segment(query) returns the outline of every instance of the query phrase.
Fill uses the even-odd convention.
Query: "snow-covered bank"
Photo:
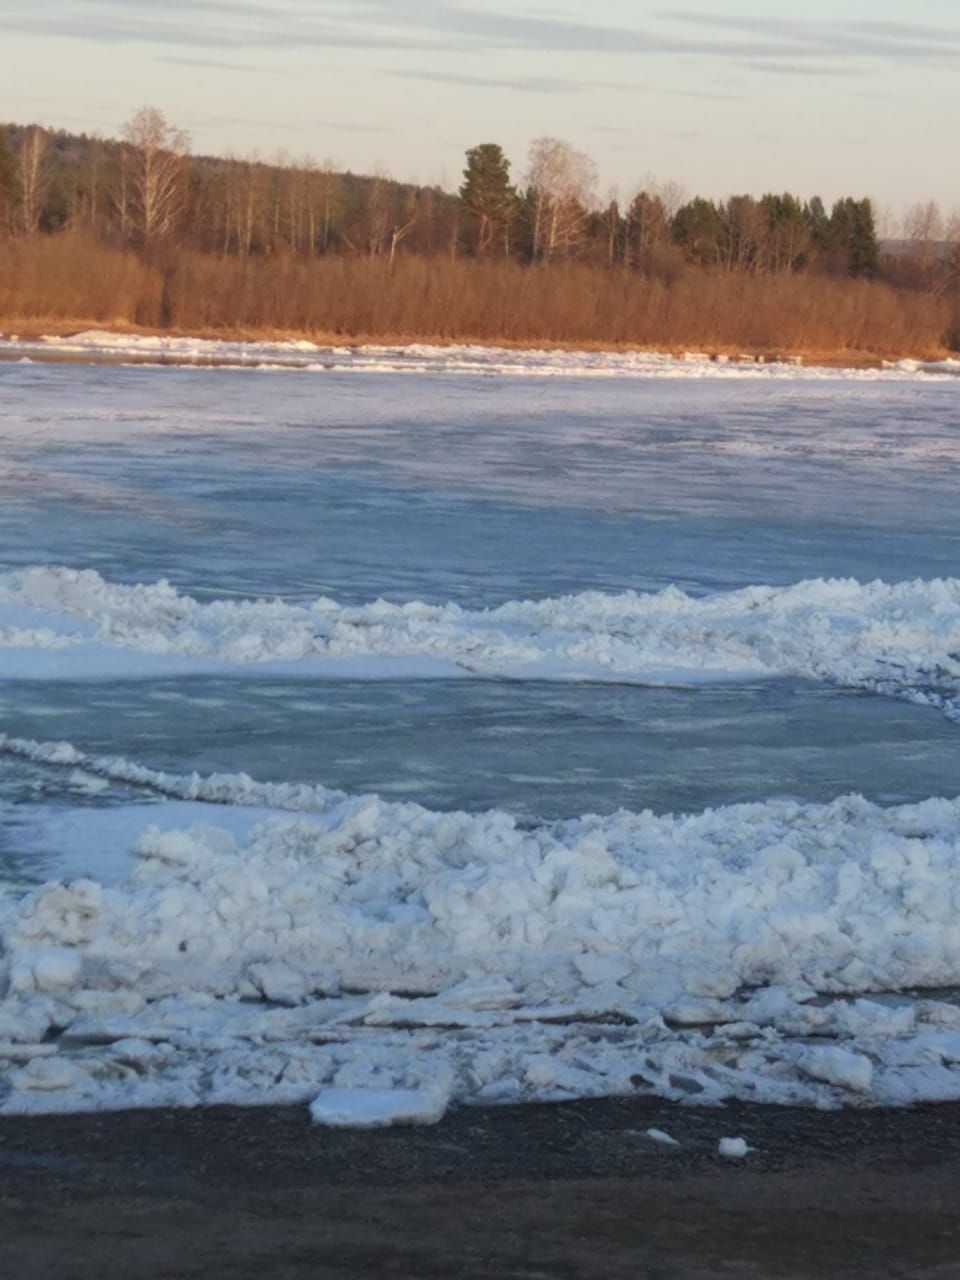
[[[757,586],[698,599],[673,587],[655,594],[591,592],[540,601],[517,601],[484,611],[420,603],[343,606],[325,597],[303,606],[274,600],[200,602],[163,583],[130,586],[109,583],[95,572],[46,566],[0,575],[0,654],[6,676],[72,676],[196,670],[247,670],[267,664],[292,664],[322,674],[505,677],[608,680],[650,684],[780,675],[804,677],[901,696],[957,714],[960,694],[960,579],[862,584],[852,580],[815,580],[788,587]]]
[[[316,790],[310,816],[271,816],[240,842],[217,826],[143,831],[130,879],[111,889],[90,881],[50,885],[0,906],[0,1112],[12,1113],[142,1106],[310,1101],[323,1090],[377,1089],[417,1095],[435,1118],[449,1101],[478,1104],[639,1092],[709,1103],[731,1097],[826,1106],[960,1098],[960,1008],[945,999],[870,998],[872,993],[955,986],[960,978],[960,802],[943,800],[885,810],[852,796],[822,807],[772,801],[677,818],[622,812],[521,830],[507,813],[449,814]],[[247,779],[166,779],[168,792],[262,801],[270,792]],[[73,765],[97,765],[64,745],[7,744]],[[115,762],[114,771],[137,776],[137,766]]]
[[[301,338],[282,341],[244,341],[123,334],[91,329],[69,337],[47,336],[34,340],[0,337],[0,357],[53,358],[83,357],[169,364],[288,368],[322,372],[486,374],[543,377],[615,377],[863,379],[899,379],[960,374],[960,361],[927,362],[905,359],[874,369],[803,366],[799,360],[762,362],[751,356],[713,359],[696,351],[677,357],[656,352],[636,352],[517,349],[465,344],[360,345],[344,347],[324,346]]]

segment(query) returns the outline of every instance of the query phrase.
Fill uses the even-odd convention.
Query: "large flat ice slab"
[[[322,1090],[310,1105],[310,1115],[315,1124],[337,1128],[373,1129],[402,1125],[430,1125],[440,1122],[447,1108],[448,1098],[439,1090],[432,1092],[425,1089],[378,1089],[369,1088],[330,1088]]]

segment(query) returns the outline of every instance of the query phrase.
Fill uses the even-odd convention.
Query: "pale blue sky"
[[[487,139],[504,145],[520,177],[529,140],[544,133],[562,137],[589,152],[599,165],[601,195],[614,185],[627,195],[648,173],[709,195],[788,189],[807,194],[867,193],[894,207],[933,196],[949,207],[960,205],[960,175],[955,142],[960,116],[960,0],[649,0],[167,0],[0,0],[3,73],[0,83],[0,119],[31,120],[113,134],[134,107],[155,103],[192,134],[195,151],[309,154],[361,172],[379,167],[398,177],[457,185],[464,148]]]

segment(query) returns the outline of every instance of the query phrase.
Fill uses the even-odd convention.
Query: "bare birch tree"
[[[914,204],[906,213],[904,223],[905,236],[918,260],[925,287],[935,288],[938,283],[938,266],[943,252],[942,247],[945,237],[945,224],[940,208],[934,200]]]
[[[32,126],[25,131],[21,143],[19,157],[21,202],[20,209],[22,230],[27,235],[33,235],[38,231],[49,184],[50,171],[49,164],[50,136],[47,131],[39,126]]]
[[[948,285],[960,292],[960,207],[952,210],[946,218],[945,233],[948,267],[947,279]]]
[[[125,142],[123,164],[128,180],[129,200],[138,239],[145,246],[149,246],[169,236],[176,227],[184,211],[186,202],[186,159],[189,149],[188,135],[168,122],[163,112],[153,107],[143,107],[134,114],[122,129]]]
[[[238,254],[242,257],[250,257],[258,243],[262,246],[265,235],[267,219],[267,188],[265,167],[255,155],[235,165],[232,175],[230,198],[232,220],[234,227]]]
[[[413,193],[403,202],[404,206],[400,215],[401,220],[394,224],[390,233],[389,266],[393,268],[398,248],[401,242],[410,234],[417,222],[420,211],[419,204],[416,193]]]
[[[363,230],[367,255],[372,259],[381,255],[385,250],[390,237],[391,224],[391,196],[386,175],[378,169],[368,184],[364,205]]]
[[[532,253],[534,258],[546,261],[569,253],[575,246],[584,228],[596,181],[596,171],[592,160],[584,153],[557,138],[543,137],[532,142],[529,154],[527,176],[532,224]]]

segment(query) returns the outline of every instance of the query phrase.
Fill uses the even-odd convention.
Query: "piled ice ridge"
[[[311,1101],[326,1090],[374,1089],[426,1098],[438,1116],[449,1101],[487,1103],[637,1092],[712,1103],[730,1097],[823,1105],[960,1098],[960,1008],[941,999],[892,1000],[876,993],[956,985],[960,964],[960,801],[937,801],[885,810],[852,796],[822,807],[774,801],[679,817],[627,812],[521,829],[507,813],[450,814],[316,789],[312,796],[273,795],[312,813],[269,817],[241,844],[216,826],[144,832],[129,881],[111,889],[90,881],[49,884],[20,900],[0,900],[0,1110],[9,1113],[150,1105]],[[247,779],[180,779],[142,771],[143,780],[172,794],[262,803],[272,797]],[[133,777],[134,765],[92,760],[66,746],[6,742],[9,749]]]
[[[812,580],[788,587],[757,586],[700,599],[673,588],[654,594],[592,592],[473,611],[454,605],[374,603],[347,607],[325,597],[305,606],[268,600],[199,602],[164,583],[131,586],[110,584],[94,571],[39,567],[0,576],[0,650],[7,673],[53,676],[60,672],[216,669],[266,664],[306,663],[325,673],[510,676],[661,683],[769,675],[797,676],[909,697],[955,712],[960,681],[960,579],[862,584],[853,580]]]

